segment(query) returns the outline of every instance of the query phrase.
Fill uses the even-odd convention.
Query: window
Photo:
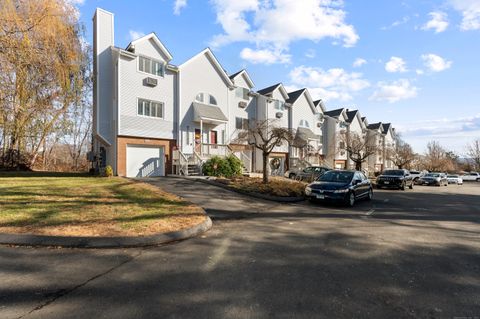
[[[144,57],[139,57],[139,71],[140,71],[154,75],[159,76],[164,76],[164,63],[157,61]]]
[[[277,110],[284,111],[285,109],[285,107],[284,102],[276,100],[274,102],[274,108]]]
[[[137,112],[138,116],[139,115],[158,118],[163,118],[164,116],[163,111],[164,113],[164,104],[160,102],[158,102],[142,99],[138,99]]]
[[[236,97],[241,98],[245,100],[249,100],[248,99],[249,90],[245,88],[237,87],[235,93]]]
[[[304,120],[301,120],[299,126],[302,127],[309,128],[309,124],[308,121]]]
[[[339,148],[341,149],[345,149],[345,144],[342,140],[342,142],[339,142]]]
[[[244,118],[242,118],[236,117],[236,129],[245,130],[249,129],[248,128],[248,119]]]
[[[198,93],[195,98],[195,101],[202,103],[207,103],[211,105],[218,105],[216,100],[215,97],[207,93]]]

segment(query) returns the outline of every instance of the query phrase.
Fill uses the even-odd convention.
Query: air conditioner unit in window
[[[154,78],[148,77],[143,80],[143,84],[146,86],[153,87],[157,86],[158,82],[158,80]]]
[[[283,112],[278,112],[275,114],[276,118],[280,118],[279,119],[283,117]]]
[[[247,103],[243,101],[241,101],[238,103],[238,107],[241,108],[246,108],[247,107]]]

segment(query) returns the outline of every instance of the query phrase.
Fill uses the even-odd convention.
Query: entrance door
[[[194,136],[195,144],[195,151],[198,153],[200,153],[201,143],[201,133],[200,129],[195,129],[195,138]]]
[[[210,133],[210,144],[216,145],[217,143],[218,145],[218,136],[217,131],[212,130]],[[215,146],[213,146],[213,148],[218,148]]]

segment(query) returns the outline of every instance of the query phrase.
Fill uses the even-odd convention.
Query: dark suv
[[[376,182],[378,188],[397,188],[403,190],[408,186],[411,189],[413,189],[414,181],[408,170],[404,169],[393,169],[391,170],[387,170],[383,171],[381,175],[377,177]]]

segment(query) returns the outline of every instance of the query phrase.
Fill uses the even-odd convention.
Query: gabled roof
[[[384,133],[387,133],[388,131],[391,127],[391,123],[382,123],[382,129]]]
[[[178,67],[180,68],[184,67],[192,61],[203,55],[206,55],[207,57],[212,63],[228,87],[234,87],[234,84],[221,65],[218,60],[213,53],[209,48],[206,48],[199,53],[194,56],[186,61]]]
[[[233,81],[238,76],[243,76],[245,80],[252,89],[254,86],[254,84],[248,73],[245,69],[243,69],[235,73],[230,75],[229,78]]]
[[[345,109],[343,108],[339,108],[341,109],[337,109],[329,111],[324,112],[325,115],[333,118],[337,118],[343,113]]]
[[[153,40],[154,43],[158,46],[160,50],[167,58],[167,62],[168,62],[173,59],[173,57],[168,50],[159,39],[156,34],[153,32],[151,33],[146,35],[129,43],[126,49],[128,51],[133,48],[134,48],[137,43],[142,42],[146,40]]]
[[[286,102],[291,104],[292,105],[297,101],[300,96],[305,95],[313,114],[314,113],[315,115],[316,111],[315,106],[308,89],[304,88],[293,92],[288,93],[289,98],[286,101]]]
[[[268,96],[271,95],[278,87],[281,92],[285,100],[289,99],[289,96],[282,83],[278,83],[276,84],[271,86],[260,90],[256,92],[262,95]]]
[[[349,110],[346,112],[347,122],[352,123],[354,119],[357,115],[357,113],[360,111],[356,110]]]
[[[321,110],[324,114],[326,110],[325,108],[325,104],[324,106],[323,100],[319,99],[321,100],[314,101],[315,108],[316,107],[318,108],[319,106]]]
[[[376,123],[373,123],[368,125],[367,128],[372,130],[376,130],[380,129],[380,128],[382,125],[382,123],[380,122]]]

